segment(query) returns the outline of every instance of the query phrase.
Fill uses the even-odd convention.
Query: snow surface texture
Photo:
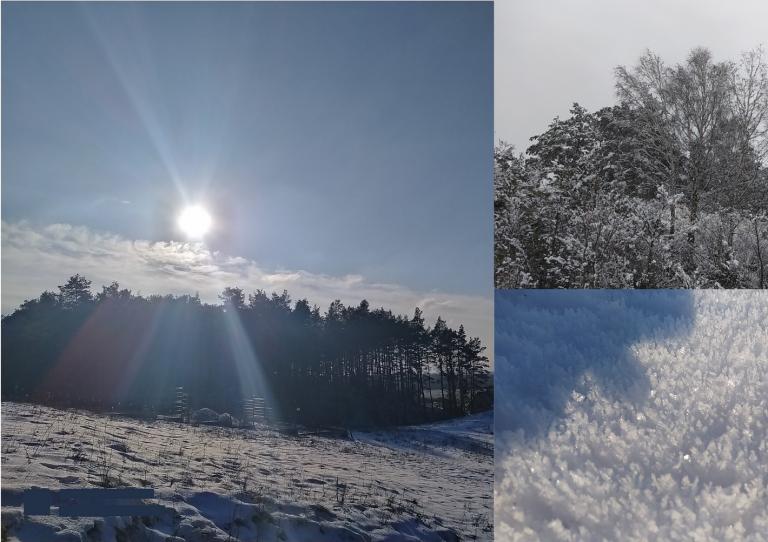
[[[266,427],[249,430],[204,426],[196,427],[165,421],[145,421],[12,403],[2,403],[2,539],[38,542],[78,540],[113,542],[206,541],[410,541],[491,540],[492,534],[493,417],[490,413],[444,423],[352,435],[352,439],[330,438],[316,434],[284,435]],[[22,490],[34,486],[56,489],[82,487],[153,487],[157,498],[152,501],[165,507],[168,513],[161,517],[66,518],[55,516],[22,516]]]
[[[498,291],[496,297],[496,437],[495,507],[496,541],[534,540],[768,540],[768,291]]]

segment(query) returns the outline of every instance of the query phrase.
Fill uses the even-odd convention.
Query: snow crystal
[[[495,488],[496,540],[768,540],[768,293],[760,291],[509,291],[496,294],[496,477]]]

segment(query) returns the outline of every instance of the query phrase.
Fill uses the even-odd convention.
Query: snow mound
[[[353,515],[359,524],[320,505],[310,507],[277,503],[271,499],[249,495],[225,496],[210,492],[162,492],[158,495],[166,510],[163,514],[143,517],[59,518],[52,516],[24,517],[21,508],[3,508],[3,528],[13,540],[42,542],[81,541],[84,534],[89,541],[111,542],[124,540],[150,542],[172,542],[195,541],[228,542],[257,540],[267,542],[293,541],[300,542],[365,542],[373,540],[392,540],[422,542],[441,542],[458,539],[456,534],[445,528],[431,528],[417,519],[395,521],[388,525],[382,524],[375,514],[358,512]]]
[[[496,293],[496,451],[495,502],[496,540],[768,540],[768,292],[756,291],[510,291]]]

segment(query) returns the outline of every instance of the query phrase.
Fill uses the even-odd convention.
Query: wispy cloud
[[[281,291],[286,288],[294,299],[306,298],[324,308],[336,298],[347,304],[355,304],[366,298],[373,307],[383,306],[401,314],[411,314],[416,306],[420,306],[431,324],[439,314],[452,326],[464,325],[470,335],[479,336],[492,355],[492,297],[473,296],[436,292],[420,292],[400,285],[370,282],[360,275],[331,276],[300,270],[266,270],[251,260],[210,250],[200,243],[158,242],[126,239],[116,235],[93,231],[85,227],[60,224],[37,226],[23,222],[2,223],[2,312],[7,315],[26,299],[35,297],[45,290],[52,290],[74,273],[79,273],[92,280],[96,290],[114,280],[142,295],[198,293],[205,302],[216,302],[218,293],[226,286],[238,286],[249,292],[260,288],[269,291]]]

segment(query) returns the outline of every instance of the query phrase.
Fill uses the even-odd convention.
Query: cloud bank
[[[300,270],[266,270],[251,260],[210,250],[200,243],[158,242],[126,239],[116,235],[93,231],[85,227],[62,224],[38,226],[22,221],[12,223],[2,222],[2,314],[9,314],[26,299],[35,298],[44,290],[54,290],[70,276],[78,272],[91,280],[95,291],[114,280],[137,294],[199,294],[204,302],[216,303],[218,295],[225,286],[238,286],[249,292],[260,288],[270,292],[288,290],[294,300],[304,298],[324,309],[336,298],[347,304],[356,304],[366,298],[373,307],[384,306],[396,313],[411,315],[416,306],[421,307],[430,325],[440,315],[454,328],[463,323],[469,335],[480,337],[493,360],[492,319],[492,297],[473,296],[436,292],[418,292],[400,285],[369,282],[360,275],[331,276]]]

